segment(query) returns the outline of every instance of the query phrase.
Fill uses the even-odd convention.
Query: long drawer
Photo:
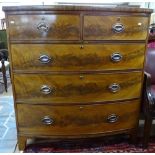
[[[37,105],[21,104],[17,104],[17,111],[18,121],[19,133],[38,135],[65,136],[80,136],[84,134],[88,135],[95,134],[110,132],[122,130],[134,128],[138,121],[139,109],[140,103],[138,99],[134,101],[126,102],[122,103],[108,104],[93,105],[61,106]]]
[[[143,67],[144,56],[145,46],[144,44],[86,44],[82,45],[70,44],[51,44],[53,45],[47,44],[11,44],[12,61],[14,70],[37,71],[87,71],[92,70],[90,71],[97,70],[112,70],[135,69],[142,69]]]
[[[8,17],[9,31],[9,36],[11,40],[80,40],[80,17],[79,15],[59,14],[45,14],[29,15],[23,14],[25,15],[9,15]]]
[[[84,31],[83,36],[84,34],[84,40],[145,40],[147,36],[147,29],[149,22],[149,21],[148,17],[124,16],[126,15],[118,16],[120,15],[112,16],[103,16],[91,15],[87,15],[85,16],[84,17]]]
[[[14,81],[16,100],[23,100],[33,102],[46,102],[59,103],[90,102],[99,102],[106,101],[121,100],[135,98],[139,98],[141,91],[141,78],[142,72],[131,72],[127,73],[120,73],[98,74],[80,74],[82,75],[76,74],[61,75],[47,74],[14,74],[13,79],[14,77]]]

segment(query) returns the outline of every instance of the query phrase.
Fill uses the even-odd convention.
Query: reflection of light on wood
[[[52,24],[56,22],[57,16],[58,15],[51,15],[53,16],[49,15],[51,16],[46,16],[46,18],[48,18],[49,23]]]
[[[29,20],[26,16],[22,16],[21,21],[23,23],[28,23],[29,21]]]
[[[141,26],[142,24],[143,23],[138,23],[138,26]]]
[[[151,24],[155,23],[155,13],[152,13],[151,15],[150,24]]]
[[[16,22],[12,20],[11,22],[10,20],[10,24],[14,24]]]

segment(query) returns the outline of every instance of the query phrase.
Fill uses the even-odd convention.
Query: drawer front
[[[52,14],[42,14],[38,15],[10,15],[8,18],[9,29],[10,39],[13,40],[79,40],[80,38],[80,19],[79,15],[64,15],[58,14],[60,15]]]
[[[133,72],[129,73],[106,74],[92,74],[85,75],[87,74],[79,75],[71,74],[65,75],[61,75],[39,74],[19,74],[14,75],[15,92],[16,96],[16,100],[24,100],[32,102],[42,102],[65,103],[72,103],[79,102],[77,103],[88,102],[100,102],[105,101],[118,100],[134,98],[140,97],[141,83],[141,77],[142,73],[138,72],[132,73]]]
[[[138,122],[139,108],[140,103],[138,99],[135,101],[130,101],[130,102],[110,104],[94,105],[62,106],[33,105],[23,104],[17,104],[17,111],[19,131],[20,133],[38,135],[51,135],[68,136],[79,136],[83,134],[94,134],[103,133],[122,130],[125,129],[130,129],[135,127]]]
[[[143,69],[144,56],[145,46],[144,44],[103,44],[105,45],[100,44],[94,45],[96,44],[86,44],[82,45],[68,44],[69,45],[61,44],[59,45],[55,44],[51,45],[47,44],[12,44],[11,47],[12,59],[13,65],[13,69],[17,70],[46,71],[87,71],[92,70],[90,71],[97,70],[112,70],[135,69]]]
[[[87,15],[85,16],[84,17],[84,40],[145,40],[147,36],[147,34],[148,28],[147,30],[149,19],[148,21],[148,17],[122,16],[97,16]]]

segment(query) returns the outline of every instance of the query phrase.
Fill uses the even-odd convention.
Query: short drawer
[[[142,69],[143,67],[144,58],[145,44],[86,44],[82,45],[70,44],[51,44],[53,45],[47,44],[11,44],[11,51],[13,67],[14,70],[37,71],[92,71],[112,70],[135,69]]]
[[[141,91],[141,81],[142,81],[141,77],[142,73],[140,72],[130,72],[128,73],[119,73],[113,74],[115,73],[103,74],[80,74],[82,75],[76,74],[61,75],[43,74],[14,74],[14,80],[16,100],[20,101],[21,100],[29,101],[35,103],[39,102],[62,103],[72,103],[99,102],[106,101],[121,100],[135,98],[139,98]]]
[[[44,14],[32,15],[28,15],[24,14],[26,15],[9,15],[8,18],[9,30],[10,40],[79,40],[80,38],[80,19],[79,15],[57,14]]]
[[[59,106],[39,105],[17,104],[17,111],[18,121],[19,133],[30,134],[42,136],[43,135],[56,136],[60,137],[61,136],[81,136],[85,134],[88,135],[96,134],[100,134],[108,132],[111,132],[128,129],[135,128],[138,122],[139,110],[140,101],[138,100],[135,101],[133,101],[121,103],[121,102],[111,104],[89,105],[65,106]]]
[[[84,16],[84,31],[83,36],[84,40],[145,40],[147,36],[148,29],[147,29],[149,22],[149,18],[147,17],[129,16],[121,16],[115,15],[117,16],[101,16],[91,15],[88,15]]]

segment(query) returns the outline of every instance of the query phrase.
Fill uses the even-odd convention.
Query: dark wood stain
[[[113,8],[109,7],[105,7],[103,4],[103,7],[95,5],[88,5],[86,6],[81,4],[81,5],[78,6],[74,5],[59,5],[43,6],[44,5],[38,6],[14,6],[8,7],[10,6],[4,7],[3,6],[3,11],[8,12],[13,11],[11,12],[16,11],[18,12],[23,11],[64,11],[62,10],[67,11],[94,11],[94,13],[97,11],[102,11],[102,12],[106,11],[113,12],[121,12],[125,13],[123,12],[133,13],[131,12],[138,13],[147,13],[149,14],[153,12],[153,10],[145,8],[126,7],[121,7],[121,6]]]
[[[147,35],[148,25],[148,18],[146,17],[137,17],[125,16],[119,18],[121,18],[120,22],[117,22],[117,17],[115,16],[95,16],[91,15],[93,16],[85,16],[84,19],[84,40],[145,40]],[[124,31],[120,33],[117,33],[113,32],[112,27],[112,26],[116,24],[117,23],[122,23],[124,26]],[[141,25],[138,25],[139,24]]]
[[[130,134],[132,140],[136,139],[139,117],[141,91],[144,68],[144,58],[148,34],[149,19],[152,12],[150,9],[119,7],[113,8],[98,6],[51,5],[53,6],[20,6],[2,7],[6,14],[6,19],[9,53],[11,65],[11,72],[17,124],[18,145],[20,150],[24,150],[28,138],[44,137],[59,138],[79,138],[98,137],[102,135],[112,135],[120,133],[125,133]],[[122,33],[113,33],[112,26],[118,22],[123,24],[125,28]],[[53,88],[54,92],[47,95],[41,93],[40,87],[45,84]],[[50,63],[42,65],[38,59],[43,54],[49,55],[52,59]],[[116,63],[112,62],[110,56],[115,52],[119,52],[122,56],[122,60]],[[116,93],[112,93],[108,88],[111,83],[118,83],[121,89]],[[43,125],[41,120],[46,116],[50,117],[55,121],[51,126]],[[118,115],[118,120],[114,123],[108,123],[107,118],[112,114]],[[48,31],[40,32],[37,27],[40,23],[44,23],[45,29]],[[81,45],[85,48],[80,48]]]
[[[46,75],[48,74],[43,75],[37,74],[39,75],[19,75],[14,75],[14,79],[16,95],[16,100],[21,99],[23,99],[29,101],[49,102],[62,103],[67,101],[69,103],[79,102],[102,101],[117,100],[122,99],[126,99],[138,97],[140,96],[141,82],[141,72],[136,72],[138,73],[117,74],[99,75],[83,75],[83,79],[80,78],[80,75]],[[47,85],[55,90],[52,94],[45,95],[40,92],[40,89],[42,85]],[[117,83],[120,85],[121,89],[116,93],[112,93],[108,87],[113,83]],[[128,93],[128,95],[125,94]],[[82,96],[85,95],[85,97]],[[33,85],[32,83],[33,80]]]
[[[39,14],[41,15],[21,15],[13,16],[13,15],[8,17],[10,38],[12,40],[18,40],[22,39],[27,40],[25,39],[32,40],[51,40],[49,39],[56,40],[79,40],[80,38],[80,19],[79,15],[45,15]],[[37,28],[37,27],[40,23],[44,23],[48,28],[48,31],[46,32],[40,32]],[[10,23],[13,21],[15,23]],[[41,19],[44,18],[44,20]]]
[[[87,134],[92,134],[98,132],[114,131],[123,128],[127,129],[132,128],[132,124],[136,124],[136,120],[132,118],[136,118],[138,117],[138,113],[137,109],[139,106],[140,102],[137,100],[131,102],[131,101],[127,102],[124,104],[122,104],[118,102],[114,104],[97,105],[95,106],[91,105],[83,106],[82,111],[80,107],[81,106],[47,106],[35,105],[19,104],[17,105],[18,109],[19,119],[18,118],[20,129],[20,131],[24,131],[25,133],[29,133],[31,130],[31,134],[35,133],[45,135],[49,133],[53,133],[51,135],[59,134],[62,135],[76,135],[85,134],[87,131]],[[49,125],[43,125],[41,121],[44,116],[48,116],[54,120],[53,124],[48,126]],[[116,114],[118,117],[118,121],[114,123],[111,123],[107,122],[107,117],[111,114]],[[32,116],[31,117],[31,113],[36,114]],[[37,128],[37,131],[34,131],[35,128]],[[109,131],[109,126],[111,126],[110,130]],[[78,128],[78,132],[77,134],[77,130]]]
[[[18,45],[13,45],[12,44],[11,49],[13,52],[12,58],[13,60],[13,69],[18,70],[23,70],[28,71],[30,70],[35,72],[38,71],[83,71],[90,70],[94,71],[99,70],[108,70],[112,69],[115,70],[134,69],[138,69],[143,68],[144,55],[144,51],[145,45],[143,44],[119,44],[121,45],[114,44],[68,44],[70,45],[62,44],[51,44],[53,45],[45,44],[39,44],[41,45],[35,44],[16,44]],[[38,59],[41,55],[45,55],[43,54],[48,55],[52,59],[50,63],[44,64],[40,63]],[[123,57],[121,61],[116,63],[111,60],[111,55],[116,52],[119,52],[122,56]],[[83,46],[83,49],[80,48],[81,45]],[[20,57],[21,59],[18,58]]]

